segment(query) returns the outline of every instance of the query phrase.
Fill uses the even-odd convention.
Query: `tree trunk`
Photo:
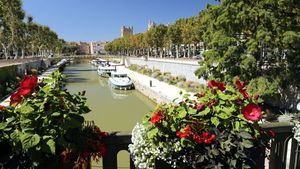
[[[188,53],[188,58],[190,58],[190,46],[192,45],[188,44],[188,51],[187,55]]]
[[[21,49],[22,54],[21,58],[24,59],[25,57],[25,52],[23,48],[22,51]]]
[[[176,58],[179,58],[179,47],[180,46],[176,45]]]

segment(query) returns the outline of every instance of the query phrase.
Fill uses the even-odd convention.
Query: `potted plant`
[[[20,86],[16,92],[11,95],[10,107],[0,107],[0,143],[1,151],[4,146],[5,150],[0,152],[0,167],[7,168],[77,168],[79,169],[88,167],[90,162],[90,158],[97,160],[105,153],[105,148],[102,140],[107,134],[103,132],[96,126],[90,126],[84,125],[84,119],[82,115],[87,113],[91,110],[87,107],[84,96],[84,92],[77,94],[70,94],[67,90],[63,89],[64,85],[64,76],[57,71],[39,83],[36,75],[32,76],[27,76],[21,81]]]
[[[274,137],[274,132],[270,131],[266,132],[260,129],[258,122],[262,119],[263,112],[259,105],[263,101],[256,95],[252,96],[247,92],[245,84],[238,79],[235,79],[235,86],[229,85],[212,80],[208,82],[208,87],[205,91],[198,93],[193,97],[187,96],[178,104],[165,104],[161,105],[153,112],[146,116],[145,120],[141,124],[137,124],[132,132],[132,143],[129,147],[130,152],[135,165],[140,169],[147,168],[154,168],[157,161],[162,161],[174,168],[223,168],[227,169],[236,168],[252,168],[256,166],[253,156],[253,152],[258,150],[266,144],[261,138],[262,134],[268,134]]]

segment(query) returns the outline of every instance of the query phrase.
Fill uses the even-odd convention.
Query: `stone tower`
[[[121,37],[128,36],[129,35],[133,35],[133,26],[129,26],[129,27],[122,26],[121,29]]]
[[[148,31],[152,28],[156,26],[157,24],[154,22],[150,20],[149,19],[148,26]]]

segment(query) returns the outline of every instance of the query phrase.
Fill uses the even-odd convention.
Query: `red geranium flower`
[[[215,140],[216,136],[215,134],[211,134],[208,132],[204,132],[203,135],[204,143],[209,144],[210,144]]]
[[[239,89],[240,93],[244,96],[245,99],[249,100],[250,99],[250,95],[248,93],[245,89]]]
[[[22,99],[21,95],[17,92],[15,92],[15,93],[11,95],[10,100],[10,105],[20,104],[18,103],[20,103]]]
[[[36,87],[37,87],[38,83],[38,79],[37,75],[33,75],[35,76],[25,76],[23,80],[22,79],[20,87],[23,88],[28,88],[32,89]]]
[[[259,96],[260,95],[255,94],[257,95],[254,95],[254,100],[258,100]]]
[[[160,123],[161,119],[162,119],[162,117],[159,112],[154,112],[153,116],[151,118],[150,122],[153,124]]]
[[[191,128],[189,125],[185,127],[187,128],[184,129],[184,132],[178,131],[176,133],[177,136],[181,138],[186,138],[190,136],[191,134]]]
[[[214,81],[216,80],[212,80],[208,82],[208,87],[213,88],[217,88],[221,90],[222,91],[223,91],[227,88],[225,88],[225,84],[220,82]]]
[[[196,110],[199,111],[203,109],[205,105],[202,103],[198,103],[196,106]]]
[[[254,104],[248,104],[248,105],[244,107],[242,111],[244,116],[247,120],[254,121],[258,121],[260,118],[262,114],[262,110],[261,109],[258,105]]]
[[[31,94],[31,89],[29,88],[20,88],[18,91],[19,95],[23,96],[24,97],[30,94]]]
[[[217,102],[215,101],[217,100],[214,99],[210,100],[210,101],[207,106],[210,108]]]
[[[243,89],[245,87],[245,83],[241,81],[240,81],[238,78],[235,82],[236,85],[239,90]]]
[[[194,134],[193,136],[193,140],[200,144],[203,143],[204,139],[203,141],[203,137],[202,139],[201,136],[197,134]]]

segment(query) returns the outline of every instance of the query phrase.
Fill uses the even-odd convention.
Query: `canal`
[[[110,88],[107,78],[103,78],[97,75],[96,67],[91,66],[87,61],[69,65],[66,67],[64,73],[67,77],[67,88],[71,93],[75,93],[86,90],[87,103],[91,110],[91,112],[85,115],[85,119],[90,121],[93,120],[97,126],[98,126],[104,131],[110,132],[114,131],[131,132],[136,123],[142,121],[145,114],[149,112],[155,107],[155,103],[136,90],[125,91],[121,91]],[[118,161],[120,168],[127,166],[129,166],[128,153],[121,152]],[[100,168],[101,164],[93,164],[94,168]]]
[[[72,93],[76,93],[84,90],[86,91],[87,103],[91,110],[91,112],[85,115],[86,120],[93,120],[102,130],[107,131],[117,131],[130,132],[133,128],[136,123],[142,120],[145,114],[153,109],[155,105],[153,102],[136,90],[124,91],[117,90],[110,88],[107,78],[103,78],[97,75],[96,67],[92,67],[88,62],[82,62],[84,63],[73,64],[67,67],[64,72],[67,76],[67,89]]]

